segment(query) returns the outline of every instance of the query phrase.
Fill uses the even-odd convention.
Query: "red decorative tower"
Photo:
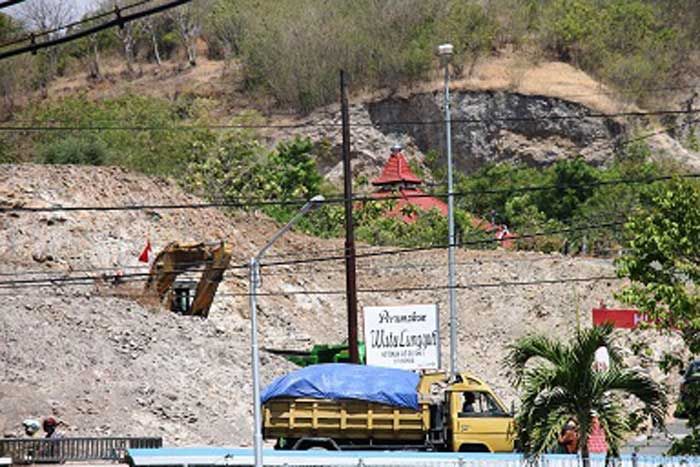
[[[372,195],[374,199],[391,198],[396,199],[396,207],[386,214],[393,217],[400,217],[406,222],[414,222],[417,218],[417,211],[429,211],[436,208],[443,216],[447,216],[448,210],[447,204],[441,200],[428,195],[418,187],[424,182],[412,172],[400,145],[394,145],[391,149],[391,153],[388,160],[383,169],[380,177],[372,181],[373,185],[377,187],[377,191]],[[512,234],[505,225],[495,225],[479,217],[471,216],[471,223],[474,228],[493,233],[495,237],[503,248],[509,249],[513,248],[516,235]],[[416,209],[406,209],[407,205]]]
[[[381,176],[371,182],[379,189],[372,196],[377,199],[392,197],[398,197],[395,208],[389,214],[393,216],[401,216],[405,222],[413,222],[416,218],[416,213],[404,214],[407,204],[425,212],[436,208],[442,215],[447,215],[447,204],[436,198],[429,196],[417,187],[424,182],[414,174],[402,152],[401,146],[397,145],[392,147],[390,156],[383,169]]]

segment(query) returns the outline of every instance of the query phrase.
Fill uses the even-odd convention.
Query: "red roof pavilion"
[[[399,146],[393,146],[391,154],[383,169],[382,173],[380,177],[372,181],[372,184],[378,186],[388,186],[392,187],[398,185],[409,184],[413,184],[417,185],[422,184],[422,180],[413,173]]]
[[[444,217],[448,215],[448,205],[441,200],[428,195],[418,188],[424,181],[414,174],[401,150],[400,146],[396,145],[392,147],[390,156],[382,171],[380,177],[372,181],[373,185],[377,186],[378,190],[371,196],[376,199],[397,197],[396,202],[396,207],[386,214],[395,217],[401,217],[406,222],[414,222],[417,217],[416,213],[405,214],[406,205],[414,206],[419,211],[429,211],[436,208]],[[475,216],[471,216],[472,227],[489,232],[493,232],[503,248],[509,249],[513,248],[516,236],[509,232],[506,226],[498,226]]]
[[[424,182],[413,173],[399,146],[394,146],[380,177],[372,181],[373,185],[378,186],[379,190],[372,195],[377,199],[392,197],[399,197],[396,201],[396,207],[389,214],[393,216],[401,216],[405,222],[412,222],[416,220],[416,214],[403,214],[407,205],[413,206],[419,210],[426,211],[437,209],[443,215],[447,215],[448,209],[447,204],[436,198],[429,196],[416,187]]]

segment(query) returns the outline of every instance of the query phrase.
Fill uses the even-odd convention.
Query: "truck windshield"
[[[507,415],[499,406],[491,394],[485,392],[471,391],[465,391],[462,395],[462,407],[459,415],[460,417],[489,416],[503,416]]]

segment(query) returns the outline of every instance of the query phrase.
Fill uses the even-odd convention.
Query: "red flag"
[[[146,263],[149,263],[152,252],[151,244],[150,243],[150,239],[147,239],[146,245],[140,254],[138,258],[138,261]]]

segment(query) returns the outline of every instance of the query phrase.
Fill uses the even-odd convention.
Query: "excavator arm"
[[[202,271],[192,300],[185,310],[179,310],[185,314],[207,317],[217,289],[223,278],[223,274],[231,259],[231,249],[222,241],[214,244],[201,243],[193,244],[181,244],[177,242],[171,242],[157,255],[151,267],[149,276],[145,286],[146,290],[157,295],[162,302],[173,309],[174,287],[177,277],[185,272]]]

